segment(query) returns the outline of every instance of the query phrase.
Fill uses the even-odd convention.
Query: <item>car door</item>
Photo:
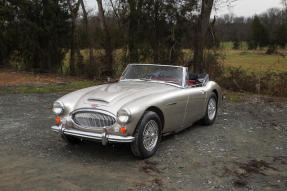
[[[184,120],[184,126],[185,128],[190,126],[196,121],[200,119],[204,116],[204,114],[206,107],[207,91],[205,86],[203,87],[188,87],[184,90],[187,91],[188,99]]]
[[[169,98],[164,101],[163,108],[165,116],[165,124],[164,131],[167,132],[177,132],[183,129],[184,127],[184,121],[188,99],[188,97],[187,93],[183,88],[179,90],[169,94]]]

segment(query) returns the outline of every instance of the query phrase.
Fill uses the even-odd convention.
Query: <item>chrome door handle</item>
[[[199,91],[203,94],[205,94],[207,92],[203,90]]]
[[[173,103],[168,103],[167,105],[169,106],[178,104],[175,102],[171,102]]]

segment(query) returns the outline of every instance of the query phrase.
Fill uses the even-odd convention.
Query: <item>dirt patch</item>
[[[159,173],[160,173],[160,172],[156,165],[159,163],[147,160],[144,160],[144,164],[140,167],[140,171],[141,170],[146,173],[150,175],[150,174]]]
[[[268,188],[277,189],[281,188],[279,184],[282,181],[279,179],[286,179],[285,175],[276,168],[272,166],[271,165],[271,164],[263,160],[250,160],[245,163],[234,162],[238,167],[240,167],[235,170],[231,170],[225,167],[225,171],[224,175],[228,175],[230,176],[235,175],[236,179],[233,180],[232,184],[234,187],[241,188],[250,188],[250,183],[248,182],[254,179],[258,179],[262,180],[262,176],[266,179],[277,179],[277,181],[268,181],[267,185],[266,185]],[[279,161],[280,162],[285,161],[284,156],[283,159],[279,156],[280,157],[273,157],[272,164],[274,164]],[[272,177],[273,178],[268,178],[268,177]],[[286,187],[286,182],[285,185]]]
[[[0,86],[17,85],[35,84],[50,83],[57,83],[67,81],[67,80],[59,76],[48,74],[35,74],[27,72],[21,72],[9,70],[4,70],[6,71],[0,71]]]
[[[159,163],[155,161],[148,160],[144,160],[143,163],[144,164],[140,166],[140,171],[142,171],[152,178],[152,184],[155,185],[156,185],[157,189],[161,190],[162,186],[162,180],[160,176],[161,171],[159,170],[157,166]]]
[[[267,175],[263,172],[267,169],[271,169],[275,171],[279,171],[275,168],[270,166],[270,164],[263,160],[251,160],[246,163],[236,163],[238,164],[241,171],[236,171],[234,172],[241,176],[245,176],[245,177],[250,175],[251,174],[260,174],[265,176]]]
[[[59,75],[55,74],[45,73],[36,73],[21,71],[17,71],[5,69],[1,69],[0,72],[0,86],[21,86],[34,85],[61,84],[79,80],[86,80],[86,79],[75,77]]]
[[[249,183],[245,180],[243,180],[237,179],[239,180],[234,180],[233,183],[234,188],[235,187],[242,188],[247,186],[248,184]]]
[[[279,162],[283,165],[287,165],[287,156],[278,156],[274,157],[273,155],[272,159],[273,157],[273,162]]]

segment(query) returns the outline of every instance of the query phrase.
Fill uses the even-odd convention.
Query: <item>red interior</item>
[[[191,86],[196,85],[201,83],[195,80],[189,80],[188,85]]]
[[[179,80],[174,78],[151,78],[151,80],[154,80],[167,81],[179,82]],[[200,84],[201,83],[196,80],[189,80],[188,85],[191,86]]]

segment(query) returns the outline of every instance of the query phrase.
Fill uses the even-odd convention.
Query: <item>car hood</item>
[[[67,95],[61,98],[65,105],[68,105],[71,111],[82,108],[88,108],[92,107],[109,111],[115,114],[121,107],[126,105],[130,102],[132,102],[140,98],[149,96],[153,96],[156,94],[163,94],[178,88],[170,85],[150,82],[118,82],[111,84],[106,84],[89,88],[84,89]]]

